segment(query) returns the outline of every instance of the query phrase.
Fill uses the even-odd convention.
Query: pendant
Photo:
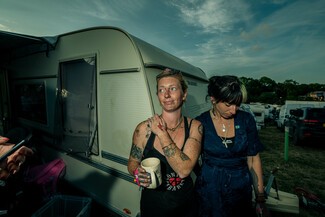
[[[228,148],[227,141],[227,139],[223,140],[222,142],[226,148]]]
[[[222,124],[222,132],[226,132],[226,128],[224,124]]]

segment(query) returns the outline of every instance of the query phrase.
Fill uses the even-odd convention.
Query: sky
[[[200,68],[206,73],[207,77],[227,74],[250,78],[259,79],[264,76],[281,83],[287,80],[292,80],[302,84],[318,83],[325,84],[325,0],[94,0],[90,1],[84,0],[0,0],[0,30],[36,36],[53,36],[95,26],[112,26],[120,28],[141,39]]]

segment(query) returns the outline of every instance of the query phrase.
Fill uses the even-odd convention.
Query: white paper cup
[[[162,183],[161,170],[160,161],[158,158],[152,157],[151,158],[147,158],[142,161],[141,163],[141,167],[145,169],[148,174],[150,174],[151,178],[151,184],[146,188],[154,189],[158,187]]]

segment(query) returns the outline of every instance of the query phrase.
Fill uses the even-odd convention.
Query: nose
[[[237,110],[238,110],[238,106],[235,105],[231,105],[230,107],[230,111],[232,115],[235,115]]]
[[[164,95],[165,98],[169,98],[170,96],[170,90],[168,89],[166,89]]]

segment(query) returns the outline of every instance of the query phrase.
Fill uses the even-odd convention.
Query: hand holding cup
[[[147,173],[146,170],[141,167],[138,167],[135,171],[134,173],[135,177],[134,182],[135,182],[141,187],[147,187],[149,186],[151,182],[151,178],[150,173]]]

